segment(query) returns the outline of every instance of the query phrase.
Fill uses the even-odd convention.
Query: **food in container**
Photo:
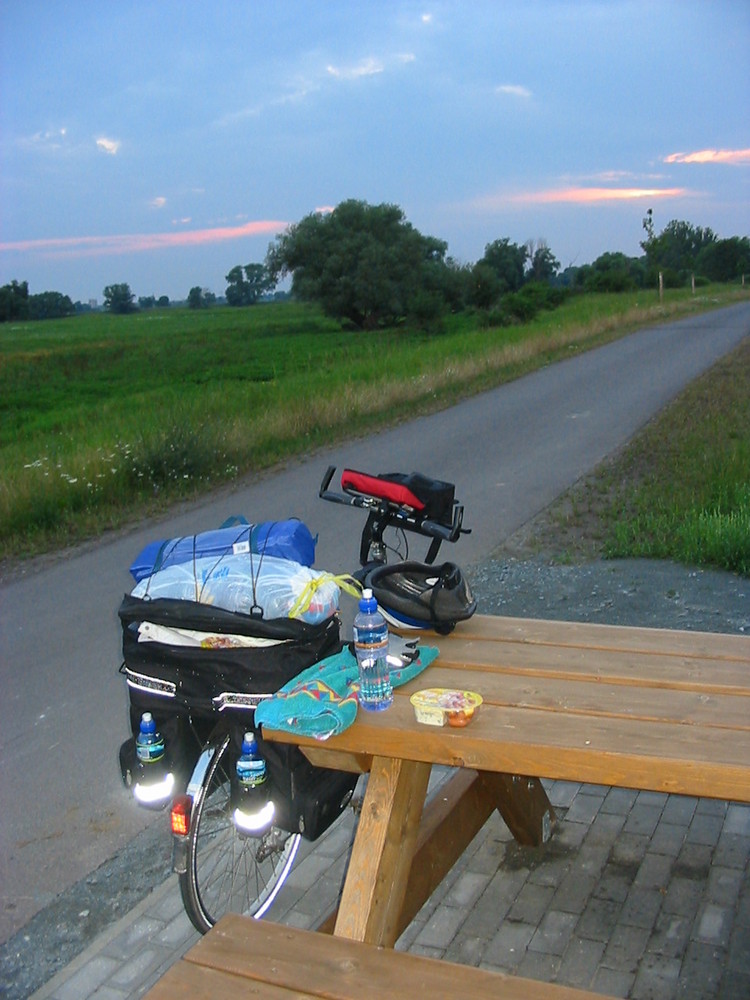
[[[430,688],[415,692],[410,699],[415,711],[417,722],[429,725],[443,726],[447,724],[456,727],[466,726],[473,718],[482,703],[482,696],[474,692],[441,688]]]

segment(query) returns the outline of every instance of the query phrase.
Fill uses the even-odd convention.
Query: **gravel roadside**
[[[562,533],[556,546],[555,514],[561,501],[529,523],[483,561],[467,571],[478,601],[478,611],[489,614],[663,628],[750,634],[750,579],[725,571],[680,565],[666,560],[632,559],[604,559],[592,556],[592,546],[584,544],[570,546],[570,537]]]

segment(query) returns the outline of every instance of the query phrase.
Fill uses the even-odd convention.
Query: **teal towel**
[[[323,740],[344,730],[354,722],[358,705],[357,697],[359,689],[357,660],[348,645],[342,651],[315,664],[294,678],[271,697],[260,702],[255,711],[255,722],[270,728],[313,737]],[[438,648],[419,646],[417,659],[399,668],[392,668],[390,672],[392,687],[400,686],[419,674],[438,656]]]

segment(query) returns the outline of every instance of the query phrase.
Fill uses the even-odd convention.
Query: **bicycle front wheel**
[[[224,734],[212,745],[213,754],[195,798],[187,849],[187,871],[180,875],[180,885],[184,906],[193,925],[202,933],[207,932],[221,916],[231,912],[260,918],[266,913],[291,870],[300,842],[300,834],[292,834],[272,826],[263,836],[257,837],[239,833],[233,823],[230,786],[230,737]]]

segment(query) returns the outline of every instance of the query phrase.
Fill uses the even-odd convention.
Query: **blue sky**
[[[104,285],[127,281],[135,294],[183,299],[195,284],[222,295],[232,266],[262,260],[274,235],[312,211],[329,209],[347,198],[398,204],[420,232],[447,241],[451,257],[474,263],[493,239],[545,240],[563,267],[590,262],[607,250],[640,255],[641,219],[651,207],[658,232],[673,218],[712,228],[721,237],[750,234],[750,2],[746,0],[570,0],[460,0],[369,2],[266,0],[198,1],[0,0],[0,284],[27,279],[32,293],[55,289],[80,300],[101,299]]]

